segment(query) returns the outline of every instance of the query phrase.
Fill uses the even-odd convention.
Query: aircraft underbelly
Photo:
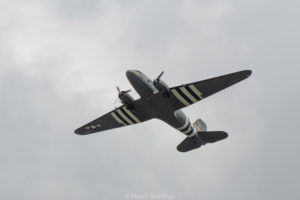
[[[165,122],[171,126],[175,128],[181,127],[182,126],[186,123],[187,119],[186,115],[181,110],[177,110],[175,109],[176,107],[172,104],[170,104],[169,99],[163,97],[160,99],[156,99],[158,98],[153,99],[149,99],[148,101],[152,109],[151,112],[155,111],[156,114],[155,117]]]

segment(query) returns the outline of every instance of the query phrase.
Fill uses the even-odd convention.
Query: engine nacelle
[[[127,105],[133,105],[134,100],[132,96],[130,94],[126,93],[122,94],[120,94],[119,97],[120,101],[121,99],[122,104]]]
[[[162,93],[166,92],[169,92],[169,88],[167,84],[163,81],[161,80],[157,80],[159,81],[154,81],[154,85],[157,90],[159,90],[159,92],[164,92]]]

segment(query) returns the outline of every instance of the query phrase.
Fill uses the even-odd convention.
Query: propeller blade
[[[123,93],[127,93],[131,91],[130,88],[129,90],[123,91]]]
[[[118,100],[119,100],[118,96],[114,103],[115,106]]]
[[[162,71],[156,80],[158,81],[164,73],[164,71]]]
[[[117,86],[116,88],[119,93],[121,92],[119,87]]]

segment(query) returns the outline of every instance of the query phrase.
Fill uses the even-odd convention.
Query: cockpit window
[[[134,70],[134,73],[137,75],[141,75],[142,73],[138,70]]]

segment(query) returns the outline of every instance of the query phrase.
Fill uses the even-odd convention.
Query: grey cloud
[[[171,2],[167,1],[157,2],[137,1],[132,3],[100,1],[77,2],[61,1],[53,3],[46,2],[37,4],[30,2],[28,7],[12,2],[1,8],[14,8],[21,13],[6,12],[13,9],[1,10],[2,19],[0,37],[0,89],[1,93],[0,116],[0,174],[1,198],[10,199],[121,199],[128,193],[173,193],[177,199],[298,199],[299,171],[297,121],[299,117],[298,70],[299,27],[297,23],[298,11],[296,1],[280,2],[270,2],[242,1]],[[253,74],[249,79],[184,110],[193,121],[200,117],[206,121],[210,130],[227,130],[230,138],[217,144],[209,145],[188,154],[181,154],[176,151],[176,145],[185,137],[159,120],[154,120],[134,126],[82,137],[72,134],[75,128],[109,111],[116,97],[115,84],[125,89],[130,87],[125,75],[125,70],[137,68],[153,78],[163,69],[167,72],[162,78],[170,85],[203,79],[248,68],[253,69]],[[60,13],[68,6],[66,15]]]
[[[98,9],[101,5],[101,1],[95,0],[81,1],[83,0],[60,0],[53,3],[56,5],[57,9],[59,15],[67,19],[73,19],[85,17],[90,17],[93,15],[95,15]]]

